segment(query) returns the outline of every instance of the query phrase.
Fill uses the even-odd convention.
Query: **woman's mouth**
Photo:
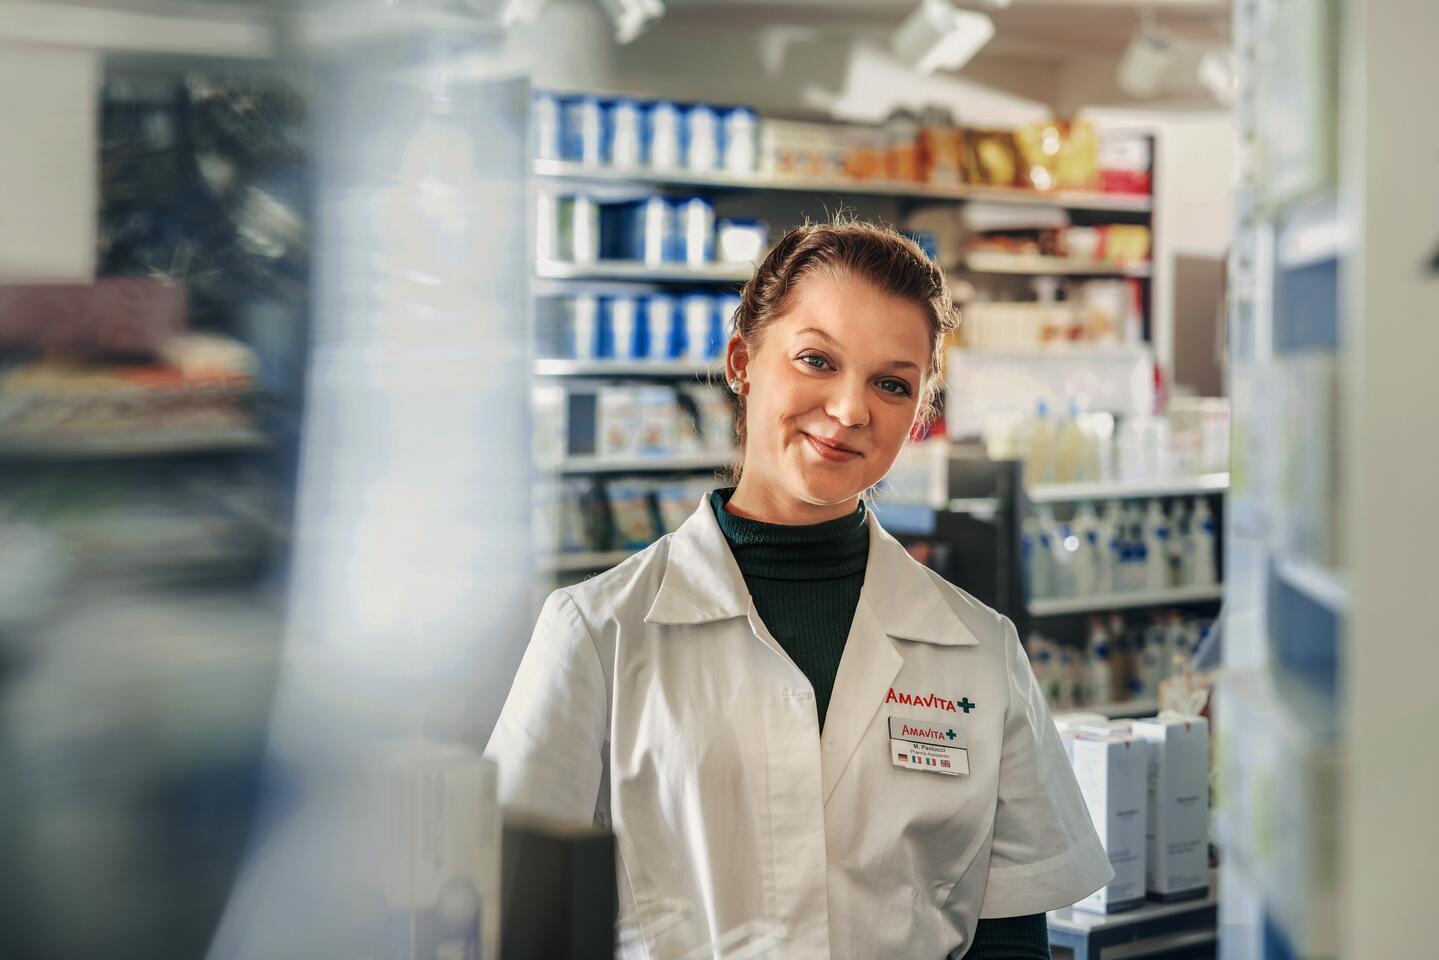
[[[801,432],[804,437],[816,454],[826,461],[836,463],[848,463],[860,458],[864,455],[836,441]]]

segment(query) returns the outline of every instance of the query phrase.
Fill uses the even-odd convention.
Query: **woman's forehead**
[[[931,352],[933,331],[928,312],[924,307],[900,296],[888,293],[865,281],[843,277],[808,277],[796,287],[789,308],[774,323],[791,337],[810,336],[833,341],[836,345],[870,352],[878,350],[904,361],[923,364]]]

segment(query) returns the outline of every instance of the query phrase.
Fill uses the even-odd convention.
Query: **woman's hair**
[[[921,422],[927,422],[935,416],[945,338],[959,323],[943,273],[914,242],[891,228],[860,221],[807,224],[788,231],[773,248],[741,291],[741,301],[733,320],[733,327],[753,351],[759,347],[767,327],[786,314],[800,282],[814,275],[865,282],[881,292],[907,301],[923,309],[930,323],[931,358],[920,400]],[[739,396],[736,423],[737,450],[742,459],[746,437],[744,396]]]

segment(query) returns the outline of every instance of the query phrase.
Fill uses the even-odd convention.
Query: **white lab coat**
[[[632,955],[668,960],[752,920],[784,925],[788,960],[942,959],[956,947],[969,948],[979,918],[1027,915],[1074,903],[1113,878],[1013,624],[917,562],[870,516],[870,557],[821,736],[812,686],[765,629],[706,497],[679,530],[605,574],[550,595],[486,752],[500,764],[501,803],[510,809],[612,827],[617,836],[620,915],[658,901],[679,899],[695,905],[690,921]],[[887,721],[891,716],[953,725],[968,741],[969,776],[948,776],[894,766]]]

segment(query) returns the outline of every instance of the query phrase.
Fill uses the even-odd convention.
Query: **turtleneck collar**
[[[846,516],[816,524],[802,525],[773,524],[742,517],[728,512],[725,507],[734,492],[734,487],[711,492],[710,501],[718,522],[742,573],[747,577],[792,580],[821,580],[862,574],[867,563],[869,536],[866,509],[862,500],[854,512]]]

